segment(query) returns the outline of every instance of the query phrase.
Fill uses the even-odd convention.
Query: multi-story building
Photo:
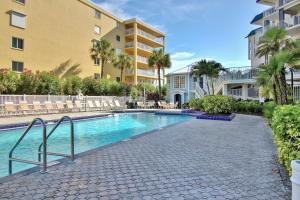
[[[251,24],[260,26],[254,30],[247,36],[249,44],[248,50],[249,60],[251,60],[251,65],[256,67],[266,62],[266,59],[257,57],[256,54],[257,47],[260,40],[264,33],[271,27],[281,27],[286,29],[289,36],[296,39],[300,38],[300,0],[258,0],[255,2],[266,5],[271,6],[270,8],[263,12],[258,14],[254,18],[251,22]]]
[[[127,83],[136,84],[139,82],[147,82],[156,84],[158,80],[157,75],[157,70],[149,68],[147,59],[152,53],[153,48],[165,48],[165,34],[149,25],[137,19],[124,20],[117,17],[88,0],[65,0],[61,1],[53,0],[2,0],[0,4],[0,22],[2,29],[0,36],[0,68],[8,68],[21,73],[25,68],[33,71],[52,70],[60,66],[72,67],[77,69],[82,77],[94,76],[96,78],[100,77],[101,68],[99,60],[92,60],[90,54],[90,50],[93,44],[93,40],[102,38],[111,42],[116,51],[117,55],[123,52],[132,56],[133,60],[133,68],[125,73],[123,78]],[[111,64],[104,65],[104,77],[116,80],[120,80],[120,71]]]

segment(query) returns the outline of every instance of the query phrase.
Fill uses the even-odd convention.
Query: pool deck
[[[290,189],[283,184],[277,160],[276,148],[273,143],[271,131],[266,125],[263,118],[255,116],[238,115],[232,122],[200,120],[194,119],[157,131],[89,152],[76,159],[74,163],[66,162],[50,167],[48,173],[42,174],[38,172],[18,177],[12,177],[8,180],[0,184],[0,200],[11,199],[17,200],[34,199],[120,199],[129,200],[134,199],[138,200],[157,199],[183,200],[188,199],[214,199],[273,200],[290,199]]]

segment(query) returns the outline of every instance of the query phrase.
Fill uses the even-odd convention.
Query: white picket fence
[[[300,101],[300,86],[294,86],[293,92],[293,96],[294,102]]]

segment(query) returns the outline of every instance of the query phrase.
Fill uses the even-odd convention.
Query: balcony
[[[264,14],[264,18],[265,18],[272,15],[273,14],[277,12],[277,9],[274,7],[273,7],[269,9],[265,11],[264,10],[263,16]]]
[[[137,69],[137,75],[140,76],[152,78],[156,79],[157,77],[157,72],[156,74],[155,70],[149,70],[141,69]],[[126,70],[126,74],[129,75],[134,75],[134,70],[132,69],[128,69],[130,70]]]
[[[294,1],[297,1],[295,0],[279,0],[279,5],[280,7],[285,5]]]
[[[137,47],[144,50],[152,53],[154,49],[155,48],[151,48],[153,47],[147,45],[140,42],[138,42],[137,45]],[[126,42],[125,48],[133,48],[134,46],[134,42],[128,42],[127,44]]]
[[[163,45],[164,44],[163,39],[164,38],[157,37],[140,29],[138,29],[137,32],[138,35],[148,39],[155,42],[161,44],[159,45]],[[134,34],[134,30],[132,27],[131,29],[127,29],[126,32],[126,36],[130,36]]]

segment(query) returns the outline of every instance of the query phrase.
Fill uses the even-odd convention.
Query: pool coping
[[[63,158],[59,159],[49,162],[47,167],[47,171],[51,171],[48,169],[50,169],[55,166],[63,164],[69,164],[76,163],[76,159],[79,158],[86,156],[101,150],[112,147],[116,145],[138,139],[138,138],[146,136],[152,134],[161,130],[169,128],[178,125],[182,124],[187,122],[188,120],[184,121],[169,125],[149,131],[127,138],[123,140],[119,141],[99,147],[83,152],[76,154],[75,155],[75,161],[72,161],[68,158]],[[32,174],[41,170],[41,166],[36,166],[31,168],[20,171],[21,172],[13,173],[12,175],[8,175],[3,177],[0,177],[0,184],[5,183],[3,182],[11,181],[19,177],[23,177]],[[48,174],[48,172],[42,172],[40,173]],[[191,116],[190,120],[194,119],[196,119]],[[151,112],[154,113],[156,112]]]

